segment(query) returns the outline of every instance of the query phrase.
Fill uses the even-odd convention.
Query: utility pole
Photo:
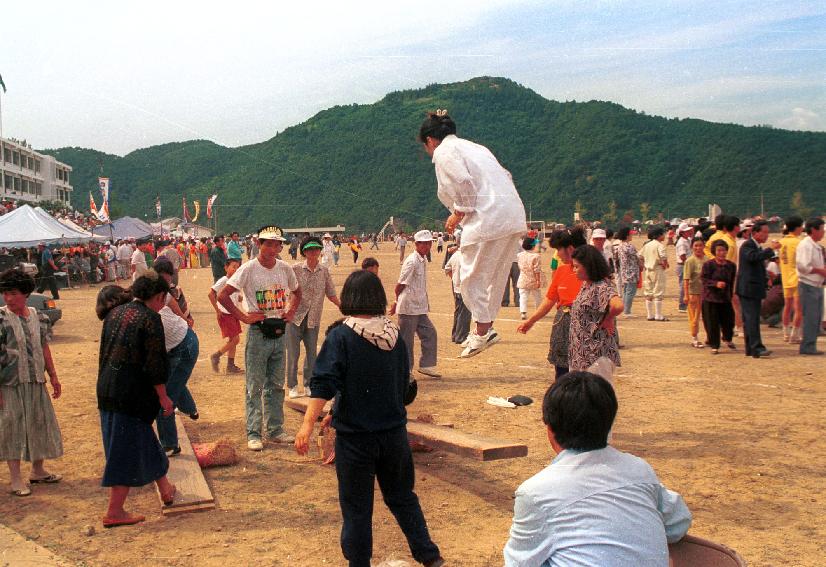
[[[761,190],[760,198],[761,218],[765,219],[764,202],[764,198],[763,193]]]

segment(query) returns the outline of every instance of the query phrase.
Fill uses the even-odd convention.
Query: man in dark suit
[[[770,248],[764,249],[759,246],[767,241],[769,234],[768,223],[764,220],[759,220],[754,225],[752,231],[752,237],[743,244],[739,253],[739,271],[737,279],[736,292],[740,301],[744,330],[746,355],[757,358],[770,356],[771,352],[762,343],[760,331],[760,314],[761,302],[766,297],[767,279],[765,261],[775,256],[775,250],[779,249],[781,245],[776,241],[772,241]]]

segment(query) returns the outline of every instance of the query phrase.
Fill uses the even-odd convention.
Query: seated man
[[[650,465],[641,459],[608,446],[607,441],[618,407],[613,387],[603,378],[587,372],[571,372],[560,377],[546,392],[543,403],[543,417],[550,443],[557,455],[550,465],[522,484],[516,491],[514,517],[509,540],[504,549],[505,565],[509,567],[587,565],[604,567],[619,566],[669,566],[667,543],[677,542],[686,534],[691,522],[691,515],[681,496],[663,487]]]

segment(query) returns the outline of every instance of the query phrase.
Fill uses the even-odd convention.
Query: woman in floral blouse
[[[571,315],[568,362],[570,371],[584,371],[601,357],[606,357],[619,367],[620,363],[615,327],[615,317],[623,311],[623,304],[610,280],[610,271],[602,253],[592,246],[586,245],[576,249],[572,256],[572,266],[578,278],[583,282],[579,293],[571,308]]]

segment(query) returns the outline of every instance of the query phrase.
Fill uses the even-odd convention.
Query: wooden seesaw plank
[[[162,514],[166,516],[195,511],[207,510],[215,508],[214,498],[206,481],[180,417],[176,414],[175,418],[181,453],[169,459],[170,464],[167,476],[168,480],[176,486],[177,491],[172,506],[162,506]]]
[[[414,421],[408,421],[407,426],[409,440],[431,447],[462,456],[482,461],[486,461],[522,457],[526,456],[528,452],[526,445],[457,431],[451,427]],[[292,409],[302,412],[306,412],[310,398],[285,399],[285,404]]]

